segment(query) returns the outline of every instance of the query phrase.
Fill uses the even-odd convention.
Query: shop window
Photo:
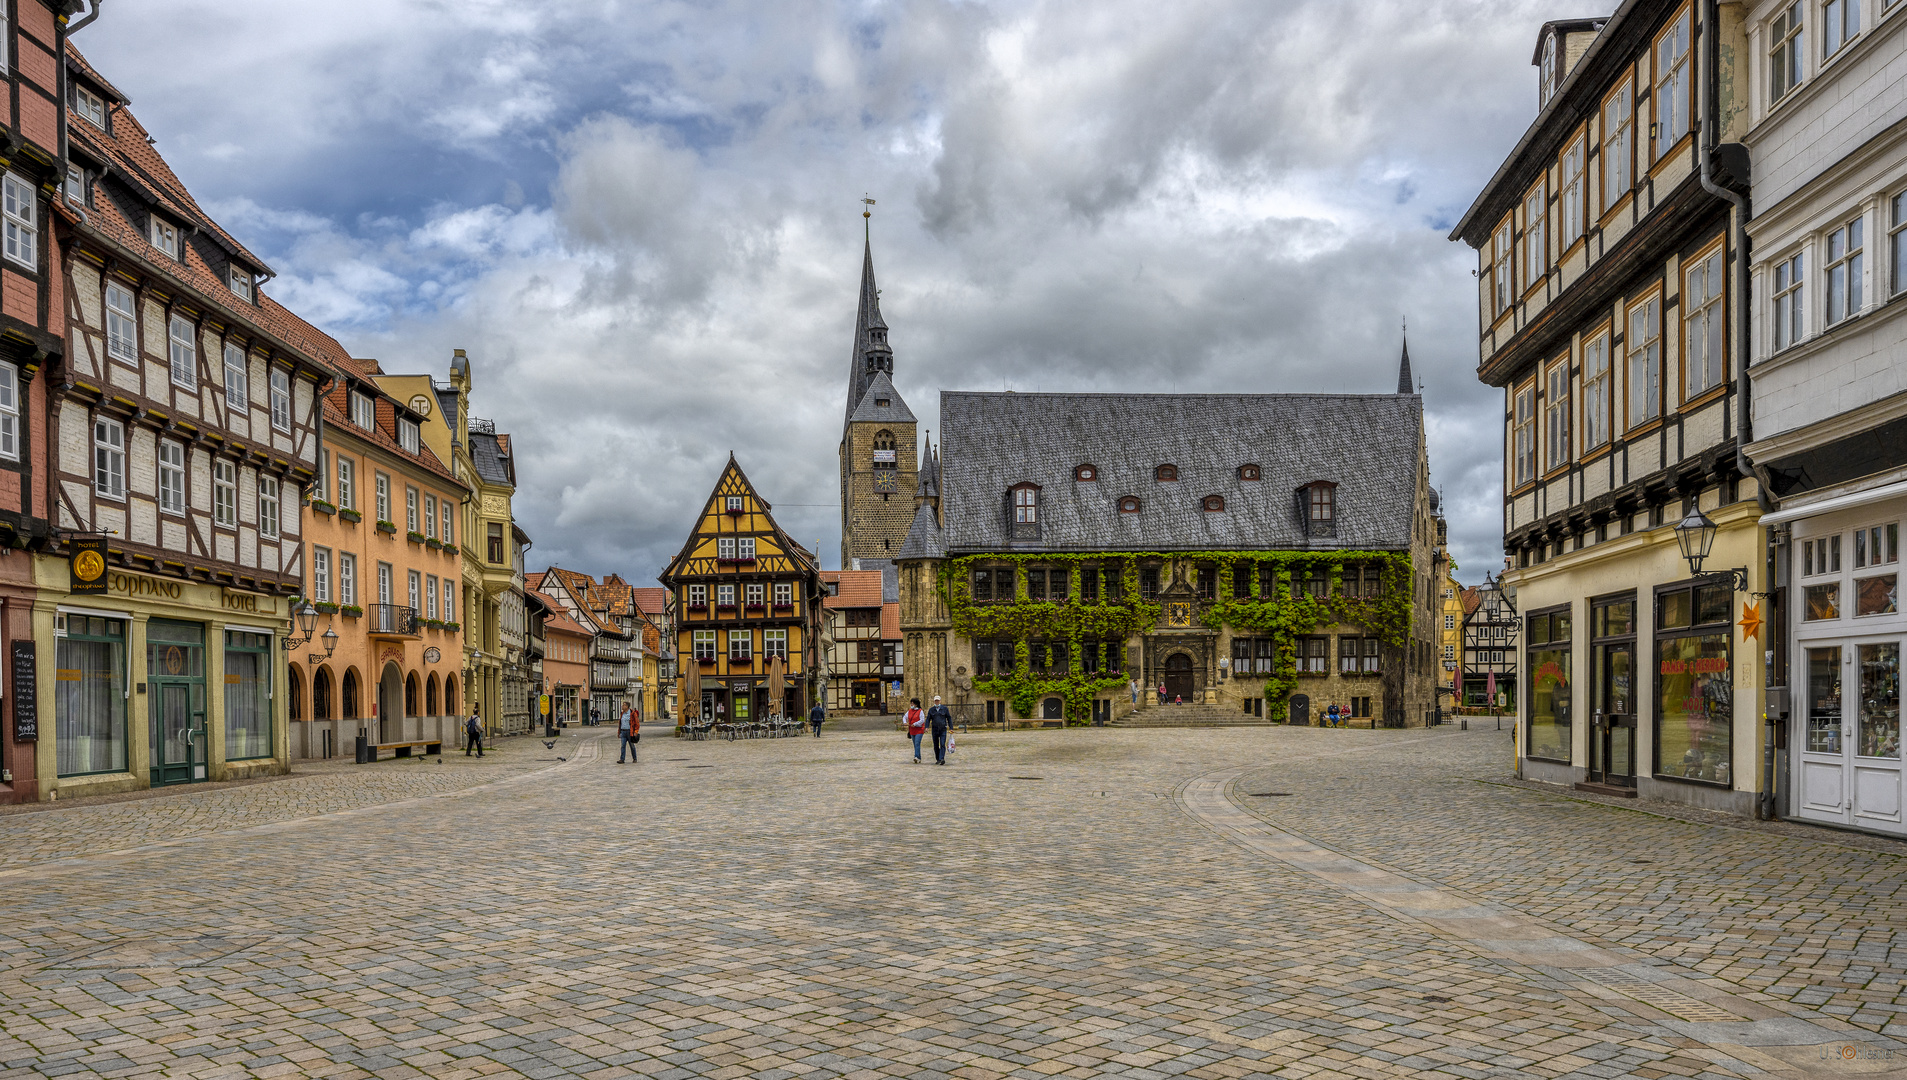
[[[272,757],[272,721],[270,703],[271,635],[228,630],[225,635],[225,659],[226,760],[231,761]]]
[[[56,618],[64,623],[64,634],[58,638],[56,650],[55,715],[58,775],[73,776],[126,771],[128,757],[125,703],[126,656],[125,621],[63,613]]]
[[[1803,621],[1834,620],[1840,618],[1840,586],[1838,582],[1809,585],[1804,587]]]
[[[1807,649],[1808,665],[1808,682],[1806,750],[1817,753],[1842,753],[1842,649],[1837,647]]]
[[[1696,585],[1667,588],[1657,593],[1655,748],[1655,769],[1657,776],[1722,785],[1732,785],[1732,738],[1734,693],[1732,659],[1731,595],[1726,586]]]
[[[1860,690],[1856,756],[1897,760],[1901,757],[1900,734],[1900,646],[1898,642],[1859,645],[1858,650]]]
[[[1531,615],[1527,619],[1527,688],[1529,711],[1527,752],[1530,757],[1567,763],[1571,760],[1571,663],[1572,618],[1568,607]]]
[[[1899,527],[1897,523],[1855,529],[1853,536],[1854,567],[1857,569],[1899,563]]]

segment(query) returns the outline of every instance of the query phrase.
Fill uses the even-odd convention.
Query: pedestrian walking
[[[466,720],[466,756],[470,756],[473,747],[478,757],[484,756],[484,749],[482,739],[483,733],[480,710],[480,706],[473,705],[471,714]]]
[[[812,727],[814,737],[818,738],[821,732],[821,728],[825,718],[825,708],[821,702],[817,701],[809,712],[808,719]]]
[[[931,731],[932,743],[937,765],[945,765],[951,724],[951,716],[947,707],[942,704],[940,696],[934,696],[926,717],[927,724]]]
[[[1141,685],[1135,676],[1130,682],[1131,704],[1136,707],[1138,703],[1142,689]]]
[[[913,698],[906,714],[907,733],[913,744],[913,761],[916,765],[922,762],[922,738],[926,731],[926,721],[919,698]]]
[[[619,719],[619,764],[624,762],[625,753],[630,761],[639,763],[638,749],[640,721],[632,708],[626,706]]]

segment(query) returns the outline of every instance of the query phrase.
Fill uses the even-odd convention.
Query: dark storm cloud
[[[731,450],[797,537],[836,558],[835,458],[860,260],[860,196],[873,194],[876,259],[902,392],[931,429],[940,388],[1384,392],[1394,387],[1399,318],[1410,317],[1413,363],[1426,388],[1434,478],[1448,499],[1456,555],[1470,581],[1500,560],[1500,396],[1475,383],[1476,326],[1471,254],[1442,237],[1535,111],[1528,50],[1542,19],[1583,14],[1546,0],[975,3],[941,0],[824,3],[386,2],[232,5],[203,0],[153,0],[114,8],[76,40],[123,90],[202,201],[280,270],[273,293],[390,371],[442,370],[453,346],[474,358],[477,409],[517,436],[520,517],[544,560],[647,580],[673,552]],[[180,50],[220,64],[177,64]]]

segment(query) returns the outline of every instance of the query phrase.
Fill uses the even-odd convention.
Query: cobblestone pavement
[[[553,751],[527,736],[503,740],[479,759],[454,749],[441,757],[388,759],[358,767],[348,759],[294,761],[293,775],[264,782],[216,785],[212,791],[184,787],[83,801],[80,805],[51,803],[6,808],[13,812],[0,818],[0,880],[16,867],[298,819],[453,791],[556,765],[558,756],[570,756],[577,741],[572,735]]]
[[[1906,1034],[1907,858],[1820,839],[1690,823],[1498,784],[1507,742],[1494,732],[1267,729],[968,733],[950,768],[911,765],[901,736],[874,732],[740,743],[646,740],[640,765],[617,765],[605,739],[555,769],[496,763],[458,791],[342,794],[307,811],[229,809],[232,827],[29,865],[13,858],[16,831],[134,812],[151,802],[0,819],[0,1075],[452,1077],[1141,1077],[1858,1076],[1907,1074],[1907,1057],[1888,1057]],[[1663,974],[1571,980],[1556,974],[1592,954]],[[1685,1024],[1667,987],[1746,1020]],[[277,798],[292,782],[208,794],[208,799]],[[1466,917],[1521,945],[1451,929]],[[1787,1047],[1733,1031],[1786,1032]]]

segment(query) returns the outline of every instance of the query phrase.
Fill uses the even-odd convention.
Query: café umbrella
[[[692,661],[686,667],[684,674],[684,700],[682,710],[684,717],[701,720],[701,708],[699,663]]]
[[[784,692],[783,658],[777,653],[770,660],[768,676],[768,694],[770,711],[777,714],[781,712],[781,704]]]

